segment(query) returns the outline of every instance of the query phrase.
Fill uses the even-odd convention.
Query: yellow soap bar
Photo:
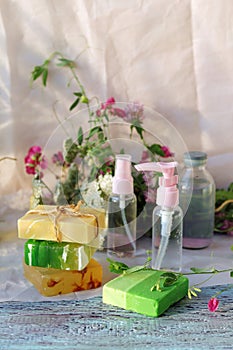
[[[24,263],[24,275],[35,287],[42,295],[47,296],[55,296],[61,294],[66,294],[79,291],[93,289],[101,286],[102,282],[102,267],[95,259],[91,259],[88,265],[84,269],[80,271],[76,270],[69,271],[50,268],[45,268],[39,267],[29,266]]]
[[[29,211],[22,217],[18,221],[18,238],[31,239],[65,242],[73,242],[83,244],[88,244],[94,240],[94,246],[98,245],[97,239],[100,233],[105,227],[105,212],[102,208],[98,210],[87,207],[81,208],[80,211],[76,212],[70,207],[59,207],[52,205],[38,205],[37,207]]]

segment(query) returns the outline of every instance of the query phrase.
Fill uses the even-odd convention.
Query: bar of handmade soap
[[[181,275],[174,284],[159,291],[155,290],[151,291],[151,289],[159,279],[163,271],[147,270],[142,270],[129,274],[122,275],[105,284],[103,288],[103,303],[109,304],[150,316],[158,317],[160,315],[173,304],[177,302],[187,294],[188,288],[188,279]]]
[[[102,267],[95,259],[91,259],[88,265],[81,271],[70,271],[48,268],[37,267],[31,266],[24,264],[24,275],[35,287],[42,295],[47,296],[53,296],[61,294],[65,294],[84,290],[93,289],[101,286],[102,282]]]
[[[102,209],[96,210],[92,208],[82,208],[79,213],[73,213],[69,207],[65,213],[59,212],[59,210],[56,206],[50,205],[38,205],[36,208],[28,212],[18,220],[18,238],[55,241],[72,242],[83,244],[90,244],[93,240],[93,247],[100,243],[95,241],[97,240],[101,229],[105,228],[105,211]]]
[[[27,265],[59,269],[66,270],[81,270],[85,268],[94,254],[96,250],[95,248],[85,245],[81,245],[77,243],[73,243],[57,242],[31,239],[25,242],[24,249],[24,260]]]

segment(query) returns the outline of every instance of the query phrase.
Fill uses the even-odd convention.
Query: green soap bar
[[[169,287],[165,287],[160,291],[155,290],[151,291],[151,289],[156,283],[164,272],[165,271],[145,270],[141,270],[128,274],[122,275],[106,283],[103,288],[103,303],[109,304],[139,313],[150,316],[158,317],[168,309],[173,304],[177,302],[187,294],[189,282],[187,277],[180,276],[176,282]]]
[[[48,241],[42,240],[29,239],[25,244],[24,249],[24,260],[27,265],[32,266],[36,266],[40,267],[60,269],[65,270],[83,270],[87,265],[94,254],[96,250],[96,248],[76,243],[72,243]]]
[[[38,264],[37,266],[43,267],[47,267],[49,259],[49,242],[47,241],[40,241],[39,244],[34,244],[37,245],[38,245],[38,249],[37,264]]]

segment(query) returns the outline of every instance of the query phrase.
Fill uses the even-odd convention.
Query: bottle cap
[[[127,154],[118,154],[120,155],[116,155],[115,160],[116,158],[115,165],[115,173],[113,179],[112,192],[116,194],[132,194],[133,192],[133,178],[131,174],[131,155]]]
[[[192,152],[188,152],[184,153],[184,161],[185,165],[194,167],[206,164],[207,158],[207,154],[203,152],[197,151],[190,151]]]

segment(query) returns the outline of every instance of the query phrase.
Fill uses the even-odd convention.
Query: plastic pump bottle
[[[156,206],[153,212],[152,233],[152,268],[157,269],[164,269],[178,272],[181,271],[182,265],[182,238],[183,216],[181,208],[178,206],[179,200],[179,192],[177,187],[178,181],[178,175],[174,175],[174,171],[177,164],[176,162],[152,162],[150,163],[143,163],[135,166],[137,170],[144,171],[151,171],[160,172],[164,175],[159,178],[159,188],[157,189]]]
[[[133,178],[131,174],[131,156],[127,154],[116,155],[115,168],[115,173],[113,178],[112,193],[109,198],[108,205],[108,223],[107,246],[107,256],[114,256],[120,258],[130,256],[134,256],[136,252],[136,217],[137,203],[133,188]]]

